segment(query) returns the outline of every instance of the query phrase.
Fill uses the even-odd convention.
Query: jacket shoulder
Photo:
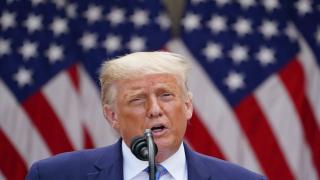
[[[69,152],[61,153],[45,159],[38,161],[39,164],[50,166],[58,166],[58,167],[62,165],[76,164],[80,163],[81,164],[91,164],[105,152],[108,151],[108,147],[102,147],[104,148],[91,149],[75,151]]]
[[[87,173],[91,171],[95,171],[94,163],[101,158],[104,154],[108,154],[108,152],[112,150],[112,146],[94,149],[75,151],[62,153],[39,161],[35,162],[30,169],[26,178],[27,180],[48,179],[84,179],[87,175]]]
[[[196,159],[197,159],[198,163],[201,163],[206,170],[211,176],[212,177],[216,179],[228,179],[247,180],[262,180],[266,179],[266,177],[251,171],[240,166],[220,159],[205,155],[195,152],[193,152]]]

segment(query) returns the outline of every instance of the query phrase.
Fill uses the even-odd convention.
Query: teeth
[[[159,131],[165,128],[164,127],[163,125],[160,126],[156,126],[151,128],[152,131]]]

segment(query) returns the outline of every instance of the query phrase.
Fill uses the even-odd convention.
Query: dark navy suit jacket
[[[121,145],[121,139],[118,142],[110,146],[96,149],[71,152],[60,154],[50,158],[39,161],[33,164],[26,178],[28,180],[123,180],[123,161]],[[184,145],[186,154],[188,173],[188,180],[228,180],[261,180],[266,178],[257,174],[256,174],[241,167],[224,161],[197,153],[193,151],[186,145]]]

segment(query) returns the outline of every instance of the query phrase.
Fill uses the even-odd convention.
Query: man
[[[131,152],[129,148],[133,138],[142,135],[146,129],[151,129],[154,140],[158,148],[158,152],[156,156],[156,162],[163,171],[161,179],[173,180],[230,179],[241,179],[245,180],[266,178],[233,164],[194,152],[182,141],[188,122],[192,115],[193,109],[191,94],[187,87],[187,72],[190,67],[181,55],[165,52],[137,52],[104,63],[102,67],[100,77],[102,102],[104,115],[110,124],[119,134],[121,138],[118,142],[110,146],[102,148],[61,154],[35,163],[28,174],[27,179],[74,179],[79,180],[83,179],[112,180],[137,180],[148,179],[147,167],[149,162],[137,159]]]

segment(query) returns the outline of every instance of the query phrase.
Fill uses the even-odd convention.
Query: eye
[[[175,94],[171,93],[165,92],[167,93],[163,93],[160,95],[161,99],[165,100],[169,100],[173,99],[174,95]]]
[[[166,96],[171,96],[173,94],[169,93],[164,93],[161,95],[165,97]]]
[[[143,103],[144,99],[140,98],[134,98],[130,100],[129,99],[129,104],[136,105]]]

